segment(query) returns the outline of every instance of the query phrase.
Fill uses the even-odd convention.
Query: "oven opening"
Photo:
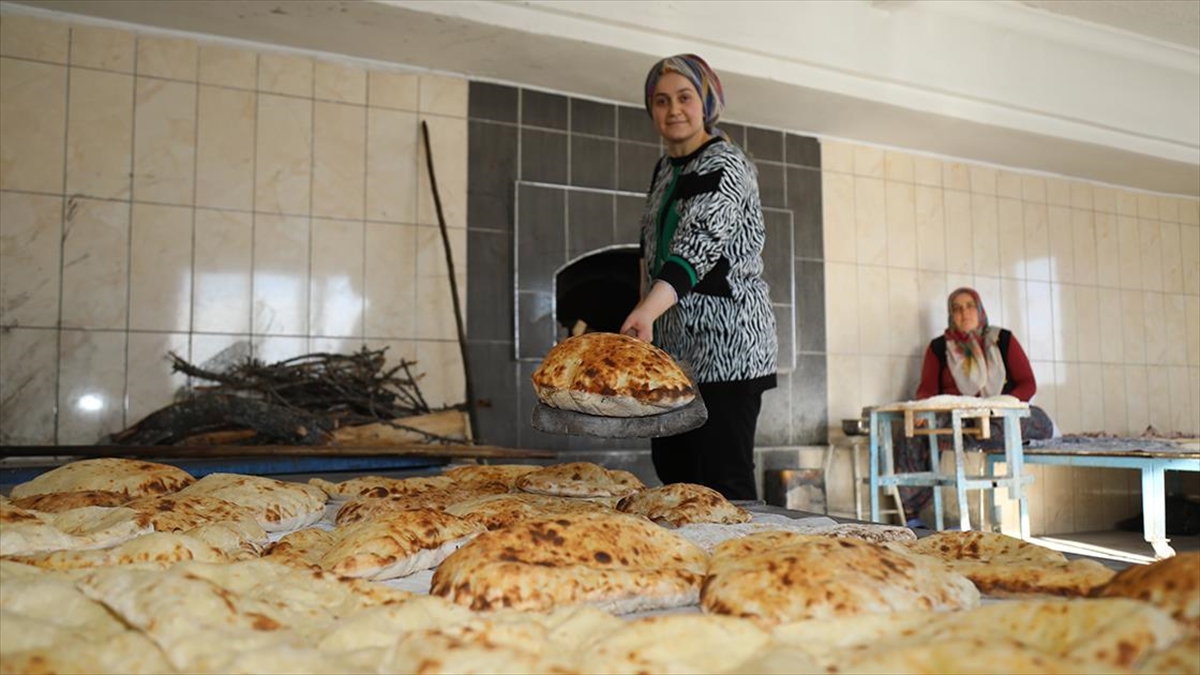
[[[622,246],[602,250],[583,256],[570,263],[556,274],[556,316],[563,335],[572,336],[588,332],[618,332],[624,320],[639,300],[639,249],[635,246]]]

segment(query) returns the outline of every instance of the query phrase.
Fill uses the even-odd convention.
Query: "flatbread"
[[[843,523],[834,526],[820,529],[815,533],[822,536],[834,538],[853,538],[875,543],[881,543],[895,541],[913,541],[917,539],[916,535],[911,529],[906,527],[871,523]]]
[[[202,495],[219,498],[248,509],[260,526],[268,532],[290,531],[311,525],[322,518],[327,497],[324,491],[315,486],[263,477],[223,473],[211,473],[180,492],[178,496]]]
[[[563,515],[558,517],[526,520],[482,534],[444,560],[432,575],[431,592],[473,609],[513,608],[523,610],[545,611],[562,606],[586,604],[617,613],[682,606],[695,603],[707,566],[707,555],[693,544],[644,518],[615,512],[609,513]]]
[[[528,493],[506,493],[475,498],[453,504],[445,509],[446,512],[480,524],[489,530],[501,528],[523,520],[545,518],[571,514],[586,513],[611,512],[611,508],[601,503],[584,499],[568,498]]]
[[[1151,603],[1167,611],[1177,620],[1194,630],[1200,632],[1200,552],[1186,552],[1145,565],[1134,565],[1121,571],[1092,594],[1096,597],[1123,597],[1134,598]]]
[[[12,505],[29,510],[50,513],[55,513],[89,506],[110,507],[120,506],[130,500],[124,493],[118,492],[98,490],[78,490],[74,491],[38,494],[13,500]]]
[[[633,473],[622,470],[610,470],[591,462],[572,462],[548,466],[521,476],[515,482],[515,487],[521,491],[539,494],[568,497],[624,497],[646,487]]]
[[[539,367],[531,376],[537,398],[547,406],[575,412],[611,417],[639,417],[658,414],[682,407],[695,399],[696,390],[689,378],[667,353],[647,342],[627,336],[611,333],[589,333],[565,339],[550,350]]]
[[[335,521],[338,526],[378,518],[385,514],[414,509],[428,509],[443,510],[452,504],[484,496],[508,493],[509,487],[506,483],[492,482],[491,483],[453,484],[448,487],[431,489],[413,494],[390,494],[377,498],[369,496],[355,498],[344,503],[337,511]]]
[[[675,614],[641,618],[629,621],[622,627],[597,639],[581,653],[579,660],[591,672],[616,673],[722,673],[748,659],[770,642],[771,635],[751,622],[733,617],[703,614]]]
[[[390,513],[373,520],[340,527],[335,530],[337,541],[318,561],[322,568],[343,576],[379,580],[407,576],[415,572],[435,567],[468,540],[484,530],[481,526],[452,515],[431,509],[418,509]]]
[[[618,511],[642,515],[656,522],[674,527],[692,523],[721,523],[728,524],[748,522],[752,518],[749,512],[732,504],[719,492],[703,485],[688,483],[674,483],[641,490],[621,499],[616,507]]]
[[[11,504],[0,505],[0,556],[30,555],[44,552],[101,548],[109,547],[153,531],[151,525],[145,517],[132,510],[121,507],[84,507],[58,513],[43,513],[24,510]]]
[[[175,494],[171,495],[142,497],[128,502],[125,507],[145,515],[157,532],[176,532],[185,531],[211,523],[249,521],[254,522],[265,538],[265,531],[256,523],[254,510],[214,496],[203,494]]]
[[[901,554],[879,545],[855,539],[830,538],[783,532],[766,532],[724,542],[715,548],[700,603],[706,612],[745,617],[765,626],[804,619],[820,619],[916,609],[935,611],[961,610],[979,605],[979,593],[970,581],[935,561]]]
[[[542,468],[538,465],[509,464],[489,465],[475,465],[452,466],[443,470],[443,475],[450,478],[457,484],[488,483],[497,482],[504,483],[512,487],[518,477]]]
[[[380,498],[392,495],[416,495],[430,490],[450,488],[455,482],[447,476],[420,476],[400,479],[377,476],[363,476],[336,483],[319,478],[311,478],[308,483],[325,491],[331,500],[344,501],[364,497]]]
[[[149,495],[171,493],[182,489],[195,481],[194,477],[179,468],[154,462],[109,457],[80,460],[55,468],[13,488],[10,495],[14,499],[49,493],[95,490],[123,493],[128,499]]]
[[[1062,553],[1005,535],[978,531],[941,531],[919,540],[892,544],[902,550],[935,558],[967,577],[986,595],[1001,597],[1036,595],[1085,596],[1112,579],[1115,572],[1097,561],[1086,559],[1068,560]]]
[[[332,531],[314,527],[310,527],[287,534],[266,548],[263,555],[277,562],[294,566],[320,568],[320,560],[333,546],[339,538]]]
[[[160,568],[164,568],[186,560],[196,560],[204,562],[224,562],[228,558],[222,551],[192,537],[174,533],[149,533],[111,548],[53,552],[11,557],[13,561],[53,570],[71,570],[128,565],[139,565]]]

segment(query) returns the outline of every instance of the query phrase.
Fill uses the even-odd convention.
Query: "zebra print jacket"
[[[689,156],[677,158],[663,156],[656,166],[641,223],[641,250],[649,283],[662,278],[674,287],[679,301],[655,322],[654,342],[691,370],[698,382],[724,382],[763,379],[764,388],[774,387],[777,356],[775,319],[766,282],[762,279],[765,230],[755,166],[737,146],[717,136]]]

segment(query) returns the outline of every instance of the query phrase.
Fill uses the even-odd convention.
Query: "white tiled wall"
[[[980,292],[992,323],[1012,329],[1030,356],[1040,390],[1033,402],[1045,408],[1064,432],[1140,433],[1152,424],[1158,431],[1200,435],[1200,203],[1197,199],[1165,196],[829,141],[822,144],[830,424],[833,438],[841,419],[858,417],[863,406],[908,399],[915,393],[924,348],[946,326],[946,294],[958,286],[973,286]],[[1116,520],[1140,512],[1138,475],[1131,471],[1036,466],[1031,518],[1034,533],[1109,529]]]
[[[183,378],[172,374],[166,356],[171,350],[198,364],[241,342],[266,362],[314,351],[387,347],[390,359],[417,359],[423,393],[432,407],[462,402],[464,386],[443,249],[426,170],[419,123],[428,122],[441,197],[458,269],[465,271],[467,81],[451,77],[378,69],[302,55],[256,51],[218,43],[3,13],[0,17],[0,444],[93,443],[169,402]],[[466,277],[459,274],[458,291],[465,297]]]

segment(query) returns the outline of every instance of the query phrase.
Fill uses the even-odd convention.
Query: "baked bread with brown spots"
[[[673,483],[639,491],[621,499],[616,508],[620,511],[644,516],[656,522],[673,527],[694,523],[720,523],[724,524],[745,523],[752,519],[748,511],[732,504],[719,492],[703,485],[688,483]]]
[[[436,509],[416,509],[383,514],[377,518],[339,527],[334,530],[336,541],[317,561],[321,568],[346,577],[380,580],[407,576],[415,572],[435,567],[460,546],[484,530],[482,526]]]
[[[185,471],[176,467],[149,461],[107,457],[81,460],[66,464],[39,475],[27,482],[14,486],[11,492],[11,499],[16,499],[49,493],[93,490],[122,493],[128,500],[143,496],[176,492],[193,483],[196,479]]]
[[[592,498],[597,497],[624,497],[644,488],[644,484],[631,472],[617,469],[610,470],[591,462],[572,462],[552,465],[521,476],[515,482],[515,487],[519,490],[530,493],[564,497]]]
[[[744,617],[766,626],[808,619],[826,619],[875,613],[881,614],[909,610],[952,611],[978,606],[980,594],[967,578],[951,571],[938,561],[907,555],[863,540],[832,538],[778,531],[759,533],[723,542],[715,548],[701,596],[701,605],[706,612]]]
[[[1093,595],[1097,597],[1125,597],[1138,599],[1154,604],[1170,613],[1174,618],[1200,633],[1200,552],[1186,552],[1146,565],[1133,565],[1116,574],[1108,583],[1096,589]]]
[[[446,508],[447,512],[481,524],[489,530],[498,529],[525,520],[581,513],[612,512],[611,508],[601,503],[586,499],[561,497],[528,493],[508,493],[480,497],[456,503]]]
[[[590,605],[615,613],[685,606],[696,603],[709,557],[691,542],[641,517],[614,512],[565,515],[551,518],[525,520],[480,535],[444,560],[432,576],[431,593],[477,610],[504,608],[544,611],[567,605]]]
[[[547,353],[541,365],[531,376],[537,398],[547,406],[564,410],[607,417],[639,417],[664,413],[686,405],[695,399],[696,390],[688,376],[667,353],[647,342],[628,336],[611,333],[587,333],[561,341]]]
[[[13,505],[23,509],[48,513],[57,513],[90,506],[107,507],[120,506],[131,500],[122,492],[117,492],[102,490],[75,490],[66,492],[56,492],[33,495],[12,500]]]
[[[327,499],[325,491],[311,485],[257,476],[223,473],[211,473],[178,493],[177,497],[190,497],[194,495],[215,497],[245,508],[266,532],[285,532],[305,527],[319,521],[324,515],[324,509]]]

